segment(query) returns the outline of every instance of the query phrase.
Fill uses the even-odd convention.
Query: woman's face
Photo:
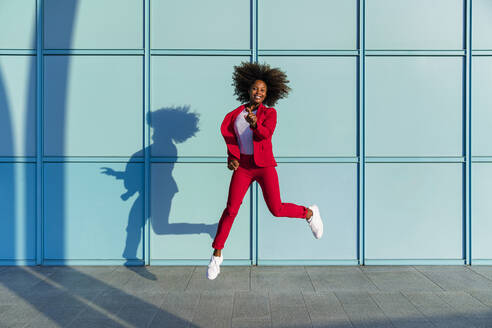
[[[256,80],[252,85],[249,90],[250,100],[251,104],[259,105],[260,104],[265,100],[267,93],[267,86],[264,81],[260,80]]]

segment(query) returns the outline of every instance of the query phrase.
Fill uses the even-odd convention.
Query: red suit
[[[274,108],[268,108],[261,103],[256,113],[257,119],[257,128],[253,130],[254,161],[257,166],[261,167],[276,166],[277,164],[273,156],[271,139],[276,126],[277,118],[277,114]],[[246,105],[242,105],[226,115],[221,125],[221,131],[226,143],[228,151],[228,161],[234,159],[240,160],[240,151],[234,128],[234,123],[238,115],[242,112]]]
[[[213,249],[222,249],[228,236],[243,199],[251,183],[256,180],[260,185],[266,203],[273,216],[281,217],[306,218],[307,211],[306,207],[290,203],[281,203],[277,172],[275,168],[277,164],[273,156],[271,139],[276,126],[277,118],[276,110],[260,104],[257,110],[257,126],[253,131],[253,155],[241,154],[234,127],[237,116],[244,110],[246,105],[242,105],[226,115],[221,125],[221,132],[227,145],[228,161],[235,159],[239,161],[240,165],[233,173],[230,184],[227,205],[223,212],[219,222],[216,235],[212,245]]]

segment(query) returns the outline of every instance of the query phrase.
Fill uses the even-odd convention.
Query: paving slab
[[[378,291],[377,287],[362,271],[359,267],[337,267],[325,266],[323,267],[306,267],[306,269],[314,287],[316,292],[329,291]]]
[[[19,292],[28,291],[48,276],[37,272],[40,270],[35,270],[30,267],[10,267],[0,272],[0,284],[8,287],[11,291]]]
[[[318,293],[306,292],[302,292],[304,299],[313,327],[353,327],[348,316],[345,312],[339,300],[333,292]]]
[[[462,291],[456,292],[443,292],[437,293],[443,300],[452,306],[458,315],[462,316],[472,323],[474,326],[484,328],[492,328],[492,309],[481,302],[466,292]]]
[[[118,267],[113,271],[111,273],[111,278],[104,282],[109,286],[112,286],[116,288],[120,289],[128,283],[131,279],[133,277],[136,275],[134,271],[130,270],[128,267],[120,266],[122,267]]]
[[[50,305],[60,307],[71,306],[82,306],[84,303],[79,299],[72,294],[66,291],[60,290],[44,290],[32,289],[34,290],[30,293],[20,296],[22,299],[27,300],[34,306],[39,307],[43,307],[47,304],[52,304]]]
[[[23,289],[21,292],[17,292],[7,286],[0,284],[0,305],[9,305],[14,304],[22,299],[23,298],[18,295],[25,295],[29,294],[29,290],[27,290]]]
[[[152,307],[159,308],[162,303],[165,293],[159,293],[161,294],[154,293],[150,293],[143,291],[139,292],[131,293],[121,290],[114,289],[112,290],[103,292],[100,296],[96,298],[93,302],[97,304],[102,297],[115,300],[113,302],[118,302],[123,305],[142,306]]]
[[[250,267],[244,267],[224,266],[220,268],[220,273],[216,279],[210,281],[206,276],[207,266],[197,266],[186,288],[187,291],[221,291],[225,292],[242,291],[246,291],[250,290]]]
[[[485,289],[492,290],[492,281],[480,275],[464,266],[416,266],[415,268],[429,279],[438,285],[444,290],[448,291],[471,290],[481,290]]]
[[[12,326],[19,327],[26,326],[33,322],[37,321],[37,319],[43,318],[43,314],[35,307],[26,302],[10,305],[4,309],[3,313],[0,314],[0,323],[6,327],[10,327]]]
[[[438,286],[424,275],[411,266],[396,266],[392,267],[384,266],[365,266],[360,268],[365,275],[376,285],[379,290],[391,292],[392,291],[442,291],[443,289]]]
[[[258,328],[268,328],[272,327],[272,324],[271,319],[233,319],[232,322],[231,327],[234,328],[249,328],[253,327]]]
[[[55,304],[46,304],[40,311],[42,312],[42,316],[37,317],[35,320],[30,322],[30,326],[38,328],[42,328],[63,327],[68,327],[75,319],[80,314],[85,310],[85,307],[79,306],[66,306],[60,307]]]
[[[492,290],[482,290],[480,291],[468,291],[468,295],[469,294],[482,303],[492,309]]]
[[[138,327],[148,327],[154,318],[161,309],[160,307],[153,306],[149,306],[146,304],[125,304],[116,315],[127,324],[131,326]]]
[[[71,292],[86,291],[102,291],[110,287],[106,282],[100,280],[97,276],[90,275],[83,272],[76,268],[70,267],[66,267],[57,269],[53,274],[49,276],[45,279],[45,283],[65,289]],[[109,276],[113,270],[109,270],[105,275]]]
[[[234,302],[232,318],[232,327],[271,327],[271,321],[269,295],[266,293],[247,291],[239,291],[234,293]]]
[[[120,297],[113,294],[101,294],[92,301],[87,303],[86,310],[80,314],[81,316],[87,318],[106,318],[111,315],[117,314],[125,304],[126,300],[124,296]]]
[[[197,327],[191,323],[199,302],[200,300],[200,293],[193,291],[194,292],[185,291],[183,292],[168,292],[163,295],[162,303],[157,313],[156,313],[149,326],[153,328],[162,327],[166,325],[170,327]]]
[[[419,310],[422,313],[437,327],[448,328],[471,328],[475,327],[470,321],[456,312],[454,308],[433,292],[402,292]]]
[[[264,293],[248,291],[239,291],[234,293],[234,301],[233,314],[232,319],[238,321],[246,319],[264,320],[271,321],[269,302],[269,297],[268,293]]]
[[[298,292],[273,292],[269,293],[271,317],[273,327],[312,327],[312,323],[309,314],[308,310],[305,304],[304,299],[300,291]]]
[[[469,266],[468,268],[473,271],[477,273],[490,280],[492,280],[492,266],[484,266],[478,265],[480,266]]]
[[[375,328],[392,328],[394,327],[391,322],[371,297],[368,292],[342,292],[340,291],[335,293],[343,308],[350,320],[350,321],[354,327]]]
[[[251,290],[265,292],[294,292],[296,293],[302,291],[315,292],[309,276],[305,268],[301,266],[289,267],[282,267],[270,266],[266,267],[260,266],[262,267],[251,267]]]
[[[22,323],[18,322],[20,323],[15,323],[8,325],[3,325],[3,323],[0,323],[0,328],[6,327],[9,328],[33,328],[36,326],[31,326],[31,325],[26,323]]]
[[[234,292],[210,291],[205,290],[201,293],[199,302],[193,318],[192,323],[199,327],[212,328],[230,327],[232,323]]]
[[[192,266],[152,266],[147,269],[156,277],[158,284],[161,290],[166,291],[184,291],[186,288],[196,268]]]
[[[123,291],[129,294],[142,293],[150,293],[161,294],[166,291],[161,287],[163,286],[156,281],[158,280],[151,280],[138,276],[132,276],[128,282],[119,288],[119,290]]]
[[[433,327],[432,323],[400,292],[394,292],[392,293],[371,293],[370,295],[374,301],[378,304],[379,307],[391,321],[394,327],[401,328],[429,328]]]
[[[86,318],[80,317],[73,321],[68,327],[71,328],[82,328],[80,327],[89,328],[121,328],[126,327],[120,323],[110,319],[104,318]]]

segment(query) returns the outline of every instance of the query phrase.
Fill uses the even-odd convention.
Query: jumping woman
[[[212,244],[214,251],[208,266],[207,275],[208,279],[215,279],[220,272],[220,266],[223,261],[222,250],[243,199],[251,183],[256,180],[262,189],[264,199],[271,213],[276,217],[286,217],[306,219],[316,239],[322,238],[323,226],[318,207],[314,205],[306,207],[290,203],[281,203],[277,172],[275,168],[277,164],[273,156],[271,139],[275,129],[277,120],[277,111],[272,106],[280,99],[286,97],[290,91],[286,74],[277,68],[270,68],[268,64],[246,63],[234,67],[233,84],[238,101],[244,104],[226,115],[221,125],[221,132],[226,142],[228,158],[227,163],[228,168],[233,171],[229,189],[227,204],[219,221],[215,238]]]

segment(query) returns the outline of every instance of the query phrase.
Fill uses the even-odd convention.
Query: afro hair
[[[278,100],[286,97],[291,90],[291,89],[287,84],[289,81],[286,74],[278,68],[272,68],[267,64],[263,64],[246,62],[242,62],[239,66],[234,66],[233,81],[232,85],[234,86],[235,90],[234,94],[237,96],[237,100],[242,103],[246,103],[250,101],[249,90],[251,86],[257,80],[263,81],[267,86],[267,94],[264,103],[269,106],[275,105]]]

